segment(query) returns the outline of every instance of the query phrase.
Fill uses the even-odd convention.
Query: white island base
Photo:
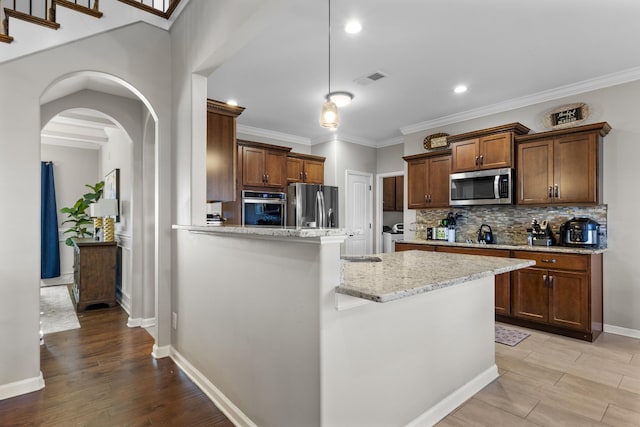
[[[175,226],[175,253],[180,269],[175,272],[172,308],[179,318],[172,336],[172,357],[236,425],[281,426],[377,426],[432,425],[498,376],[494,354],[494,334],[493,277],[498,271],[489,265],[502,262],[499,272],[518,268],[511,259],[483,257],[485,266],[472,273],[455,272],[459,279],[429,290],[385,303],[374,302],[336,293],[341,277],[340,244],[344,238],[325,231],[303,236],[292,233],[220,229]],[[434,253],[422,252],[425,262],[438,261]],[[405,265],[406,275],[422,276],[410,265]],[[469,256],[446,254],[468,264]],[[399,252],[382,258],[403,261]]]

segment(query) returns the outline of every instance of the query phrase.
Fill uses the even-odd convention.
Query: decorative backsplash
[[[537,219],[539,223],[546,219],[558,239],[559,228],[562,224],[573,217],[589,217],[600,224],[600,247],[607,247],[607,205],[577,207],[571,206],[533,207],[513,206],[479,206],[417,210],[415,224],[411,224],[410,229],[416,228],[416,239],[421,240],[425,239],[425,228],[430,227],[436,227],[442,219],[446,218],[449,212],[458,213],[462,215],[457,219],[456,230],[456,242],[477,241],[477,232],[482,224],[487,224],[491,227],[497,243],[518,245],[527,243],[527,234],[526,229],[530,227],[532,219]]]

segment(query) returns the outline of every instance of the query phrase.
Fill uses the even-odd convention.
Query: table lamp
[[[115,234],[114,219],[113,217],[117,215],[118,199],[101,199],[91,205],[90,206],[90,216],[94,218],[94,238],[98,240],[100,239],[96,237],[100,228],[103,227],[103,241],[108,242],[114,241]]]

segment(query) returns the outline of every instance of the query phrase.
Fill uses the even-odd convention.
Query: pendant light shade
[[[340,121],[339,115],[337,107],[335,103],[331,101],[327,101],[323,103],[322,110],[320,118],[320,122],[321,126],[327,128],[335,130],[339,126]]]

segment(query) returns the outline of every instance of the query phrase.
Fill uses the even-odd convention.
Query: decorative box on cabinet
[[[408,209],[417,209],[443,207],[449,206],[449,176],[451,172],[451,157],[449,149],[438,152],[427,153],[402,157],[408,163]]]
[[[207,198],[208,202],[221,201],[234,201],[236,197],[236,167],[237,163],[236,138],[236,118],[244,111],[243,107],[229,105],[219,101],[208,99],[207,104]]]
[[[117,242],[99,242],[89,239],[74,240],[74,274],[73,291],[76,310],[81,311],[92,305],[105,304],[112,308],[116,303],[116,278],[117,256]]]
[[[591,205],[600,203],[602,183],[602,146],[603,138],[612,128],[605,122],[595,124],[516,137],[517,149],[517,204],[525,205],[530,204],[582,204]]]
[[[529,132],[529,128],[519,123],[513,123],[505,125],[447,137],[451,145],[452,159],[452,173],[481,170],[513,167],[513,144],[515,135],[525,134]]]
[[[287,184],[299,182],[314,184],[324,184],[324,167],[325,157],[295,153],[290,153],[287,157]]]

